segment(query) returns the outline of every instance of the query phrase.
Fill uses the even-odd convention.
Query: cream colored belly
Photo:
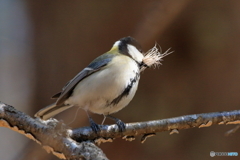
[[[78,84],[74,90],[73,94],[65,103],[74,105],[90,111],[94,113],[102,114],[107,115],[118,111],[125,107],[132,99],[137,89],[138,85],[138,80],[137,80],[127,96],[124,96],[119,103],[114,105],[110,104],[112,100],[119,96],[124,90],[129,83],[131,78],[133,79],[136,75],[136,72],[140,72],[138,66],[133,60],[128,57],[124,58],[126,59],[120,61],[116,58],[112,60],[109,67],[101,70],[91,75],[84,79]]]

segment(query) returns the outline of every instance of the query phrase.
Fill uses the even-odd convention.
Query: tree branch
[[[53,118],[49,120],[45,121],[38,119],[34,119],[6,104],[0,102],[0,127],[6,127],[18,132],[33,140],[42,146],[47,152],[52,153],[60,159],[68,159],[72,160],[77,159],[87,159],[92,160],[103,159],[107,159],[104,153],[93,143],[112,142],[116,138],[122,138],[130,141],[135,139],[135,136],[141,135],[142,137],[141,141],[144,142],[147,138],[156,134],[156,132],[170,131],[170,134],[177,133],[182,129],[187,129],[196,127],[200,128],[204,127],[208,127],[215,124],[240,124],[240,110],[224,112],[220,112],[197,114],[183,116],[167,119],[143,122],[130,123],[126,124],[126,131],[119,133],[117,125],[100,125],[101,132],[97,134],[92,131],[91,127],[84,127],[72,130],[68,128],[65,124],[60,122]]]
[[[80,142],[87,140],[94,140],[99,143],[106,141],[111,141],[115,138],[122,138],[128,140],[133,140],[135,136],[143,135],[141,140],[142,144],[146,139],[146,138],[153,135],[157,132],[170,131],[170,134],[177,133],[182,129],[186,129],[198,127],[198,128],[209,127],[216,124],[220,125],[224,124],[228,125],[229,124],[240,124],[240,110],[236,110],[234,111],[218,112],[198,114],[188,115],[172,118],[143,122],[130,123],[126,124],[126,131],[122,133],[118,132],[118,128],[117,125],[101,125],[101,131],[98,135],[101,138],[97,139],[97,135],[93,132],[90,127],[84,127],[72,130],[70,137]]]
[[[107,160],[107,158],[100,148],[98,148],[95,144],[91,142],[87,142],[87,141],[79,143],[70,138],[68,132],[66,125],[54,119],[47,121],[42,121],[38,119],[34,119],[27,115],[4,103],[0,102],[0,127],[6,127],[11,129],[24,135],[30,139],[34,140],[34,141],[43,146],[43,147],[48,153],[52,153],[56,156],[61,159],[65,159],[74,160],[78,159],[101,160]]]

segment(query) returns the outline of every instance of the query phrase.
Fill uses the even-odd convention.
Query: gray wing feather
[[[71,80],[64,86],[61,92],[53,96],[56,98],[56,96],[59,96],[56,102],[56,105],[62,105],[66,99],[67,100],[70,97],[75,87],[80,81],[94,73],[100,70],[104,66],[111,61],[112,57],[112,55],[108,55],[107,59],[106,57],[104,58],[101,56],[96,59],[91,63],[90,62],[89,66],[84,69],[79,73]]]

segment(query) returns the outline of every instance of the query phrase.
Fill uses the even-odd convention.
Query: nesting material
[[[144,71],[146,68],[154,66],[153,67],[155,68],[161,64],[162,58],[174,52],[169,50],[171,49],[170,47],[167,51],[166,50],[163,54],[161,48],[156,44],[154,47],[147,51],[144,55],[143,61],[145,65],[142,66],[141,71]]]

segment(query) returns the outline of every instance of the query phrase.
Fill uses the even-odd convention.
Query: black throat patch
[[[123,97],[128,96],[132,88],[139,79],[140,75],[137,71],[136,73],[136,76],[135,77],[130,79],[130,82],[121,94],[117,97],[110,103],[108,104],[110,105],[114,105],[118,104]]]

